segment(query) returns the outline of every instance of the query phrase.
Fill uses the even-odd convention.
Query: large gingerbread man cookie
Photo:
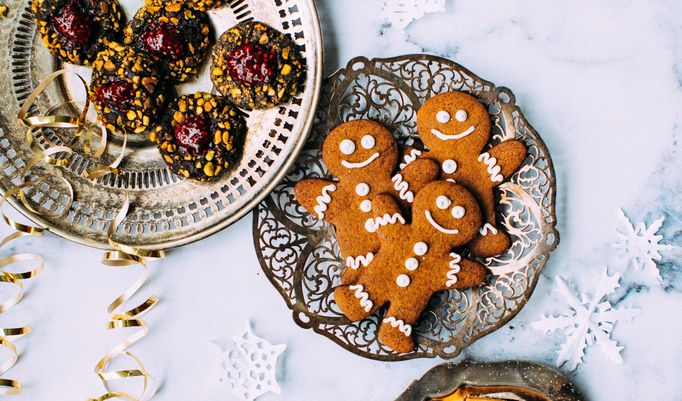
[[[337,240],[347,268],[343,271],[342,280],[345,284],[354,282],[359,270],[373,259],[380,245],[376,227],[373,224],[372,214],[373,208],[372,197],[381,193],[392,193],[408,210],[414,199],[415,195],[423,186],[438,178],[439,168],[436,162],[424,159],[416,161],[395,175],[399,153],[397,144],[390,132],[382,124],[369,120],[358,120],[345,123],[332,130],[323,143],[322,158],[328,169],[339,181],[320,179],[305,179],[295,185],[295,195],[300,204],[311,213],[335,226]]]
[[[477,263],[463,258],[452,250],[469,242],[478,232],[482,219],[477,201],[467,189],[460,185],[445,181],[436,181],[425,186],[416,196],[412,210],[412,223],[407,225],[398,205],[391,196],[382,193],[373,199],[373,214],[381,242],[381,248],[367,268],[361,271],[355,284],[336,287],[334,294],[336,304],[349,319],[357,321],[368,317],[384,305],[389,304],[379,329],[379,338],[386,345],[399,352],[409,352],[413,350],[412,326],[426,307],[433,293],[442,290],[475,286],[485,281],[486,268]]]
[[[508,140],[494,146],[483,152],[491,137],[491,122],[486,107],[474,97],[464,92],[448,92],[434,97],[426,101],[417,113],[417,127],[421,140],[429,150],[421,156],[434,159],[441,165],[443,179],[453,180],[471,191],[481,206],[484,220],[478,236],[468,246],[473,255],[483,257],[496,256],[510,247],[510,237],[498,226],[495,211],[495,199],[493,190],[512,175],[522,164],[527,154],[525,145],[519,140]]]

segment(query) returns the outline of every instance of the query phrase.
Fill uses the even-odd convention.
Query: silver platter
[[[398,360],[422,357],[452,358],[477,339],[501,327],[519,311],[531,296],[540,272],[559,242],[555,212],[556,190],[555,175],[549,153],[540,136],[525,119],[511,91],[484,80],[452,61],[427,55],[412,55],[386,59],[356,58],[326,81],[312,134],[297,162],[286,177],[254,212],[253,233],[256,250],[263,270],[287,303],[297,324],[326,336],[348,350],[365,357],[382,360]],[[292,188],[301,178],[315,176],[330,178],[321,158],[321,145],[330,129],[346,121],[365,118],[381,121],[392,131],[399,142],[422,146],[416,133],[416,111],[425,100],[436,94],[452,90],[468,91],[487,105],[493,124],[492,144],[515,137],[526,144],[529,154],[522,168],[499,188],[499,219],[512,237],[513,246],[501,256],[482,260],[491,272],[484,286],[461,291],[453,290],[439,293],[434,297],[415,330],[418,347],[413,353],[399,354],[380,343],[375,333],[380,318],[376,315],[360,322],[350,323],[340,312],[333,301],[333,288],[340,283],[340,273],[345,266],[335,239],[333,227],[309,214],[296,202]]]
[[[420,378],[412,383],[395,401],[427,401],[437,399],[445,399],[458,389],[469,388],[480,399],[503,400],[536,401],[583,401],[584,397],[574,384],[559,372],[547,366],[535,363],[522,361],[510,361],[487,363],[466,360],[460,363],[451,363],[439,365],[431,369]]]
[[[144,248],[168,248],[182,245],[201,239],[233,223],[257,205],[285,175],[302,148],[312,125],[321,85],[322,61],[322,39],[316,7],[313,0],[233,0],[225,7],[209,12],[217,36],[229,27],[241,21],[252,19],[260,20],[290,35],[304,54],[307,68],[304,91],[288,104],[267,110],[250,112],[247,119],[249,131],[243,156],[239,164],[215,182],[200,184],[173,175],[160,157],[155,147],[143,138],[131,138],[121,169],[124,177],[109,175],[93,181],[84,178],[81,173],[87,168],[108,163],[121,152],[121,139],[113,138],[102,160],[94,160],[79,152],[65,167],[42,166],[39,172],[43,176],[61,175],[72,185],[75,195],[72,200],[58,180],[41,183],[30,195],[41,215],[33,215],[14,201],[14,206],[37,224],[61,236],[80,243],[101,248],[107,248],[106,231],[116,212],[124,202],[126,189],[130,194],[131,208],[129,215],[116,233],[117,242]],[[8,74],[0,82],[0,175],[0,191],[4,192],[18,183],[20,170],[33,155],[24,142],[25,129],[21,127],[16,117],[22,102],[47,75],[56,70],[66,68],[89,78],[88,68],[63,65],[48,53],[37,33],[30,7],[31,0],[8,0],[9,16],[0,20],[0,69]],[[41,95],[31,114],[45,114],[51,107],[71,101],[83,101],[84,92],[74,76],[67,76]],[[213,91],[208,72],[209,60],[196,80],[177,87],[178,92]],[[144,0],[121,0],[121,4],[129,18],[144,4]],[[59,134],[43,129],[37,140],[52,139],[58,141]]]

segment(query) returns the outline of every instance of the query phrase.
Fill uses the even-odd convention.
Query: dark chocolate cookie
[[[32,7],[39,32],[46,46],[52,54],[64,61],[80,65],[89,65],[104,48],[108,42],[117,41],[121,38],[124,22],[124,18],[117,0],[33,0]]]
[[[158,71],[152,59],[131,47],[115,43],[111,43],[101,52],[93,63],[93,70],[89,95],[101,120],[110,131],[121,133],[141,133],[147,130],[154,122],[158,111],[164,102],[164,95],[165,89]]]
[[[250,21],[241,23],[226,31],[220,38],[213,50],[213,63],[211,69],[211,78],[217,90],[238,106],[248,110],[271,107],[288,101],[300,91],[302,75],[304,71],[303,60],[294,43],[284,34],[261,22]]]
[[[211,43],[211,30],[208,15],[204,12],[188,7],[180,2],[165,2],[161,5],[149,5],[141,8],[130,23],[125,27],[125,43],[131,45],[155,59],[159,64],[161,72],[169,82],[184,82],[197,74],[197,69],[203,62],[208,54]]]
[[[206,181],[217,177],[232,166],[241,155],[247,129],[246,123],[242,114],[224,98],[201,92],[188,95],[184,95],[176,99],[168,106],[151,138],[156,143],[163,158],[175,173],[199,181]]]

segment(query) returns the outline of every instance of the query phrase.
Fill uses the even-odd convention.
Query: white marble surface
[[[616,208],[622,207],[635,221],[664,214],[666,242],[681,246],[682,226],[680,131],[682,124],[682,3],[676,0],[596,0],[550,1],[544,0],[448,1],[446,13],[426,15],[402,32],[379,17],[383,0],[318,0],[325,31],[327,72],[331,72],[354,56],[380,57],[425,51],[456,60],[483,78],[512,89],[531,124],[541,133],[553,156],[558,178],[558,213],[561,244],[551,258],[527,307],[509,325],[475,343],[461,356],[482,360],[522,359],[554,364],[561,335],[545,336],[529,326],[543,314],[562,310],[552,278],[559,274],[589,289],[605,265],[624,273],[623,290],[614,298],[619,304],[641,308],[642,315],[616,327],[614,336],[624,347],[622,365],[614,365],[596,349],[589,348],[583,365],[570,374],[590,400],[682,399],[682,325],[679,312],[682,307],[682,251],[665,253],[661,267],[663,282],[658,283],[626,269],[626,263],[610,249],[615,238]],[[265,395],[262,400],[389,400],[440,360],[421,360],[384,364],[356,357],[325,338],[295,325],[287,308],[261,271],[253,250],[250,215],[228,229],[204,241],[175,251],[153,270],[153,278],[146,290],[161,295],[162,302],[149,316],[152,333],[133,349],[162,384],[157,400],[234,401],[227,385],[221,382],[221,353],[214,341],[228,341],[250,319],[257,334],[288,346],[281,367],[282,395]],[[5,324],[31,323],[36,331],[18,342],[23,357],[7,376],[23,380],[26,391],[15,400],[76,400],[100,394],[101,388],[91,368],[118,338],[104,329],[106,304],[136,276],[131,270],[103,268],[98,262],[101,253],[49,236],[21,248],[41,247],[50,264],[44,274],[28,285],[28,295],[20,305],[2,317]]]

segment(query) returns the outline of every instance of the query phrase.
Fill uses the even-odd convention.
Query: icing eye
[[[452,216],[456,219],[461,219],[465,214],[465,209],[461,206],[456,206],[454,207],[453,207],[451,212]]]
[[[443,195],[440,195],[436,200],[436,206],[440,209],[444,209],[448,208],[451,204],[452,203],[449,198]]]
[[[460,122],[463,122],[467,120],[468,118],[468,113],[464,110],[458,110],[455,115],[456,120]]]
[[[364,148],[368,150],[373,148],[375,146],[376,142],[374,137],[370,135],[364,135],[361,140],[361,144]]]
[[[354,153],[356,148],[355,149],[355,144],[352,140],[348,139],[343,139],[345,140],[342,140],[339,146],[341,152],[346,155],[350,155]]]
[[[451,117],[449,113],[447,111],[441,110],[443,111],[439,111],[436,115],[436,119],[439,123],[444,124],[448,123],[449,122]]]

